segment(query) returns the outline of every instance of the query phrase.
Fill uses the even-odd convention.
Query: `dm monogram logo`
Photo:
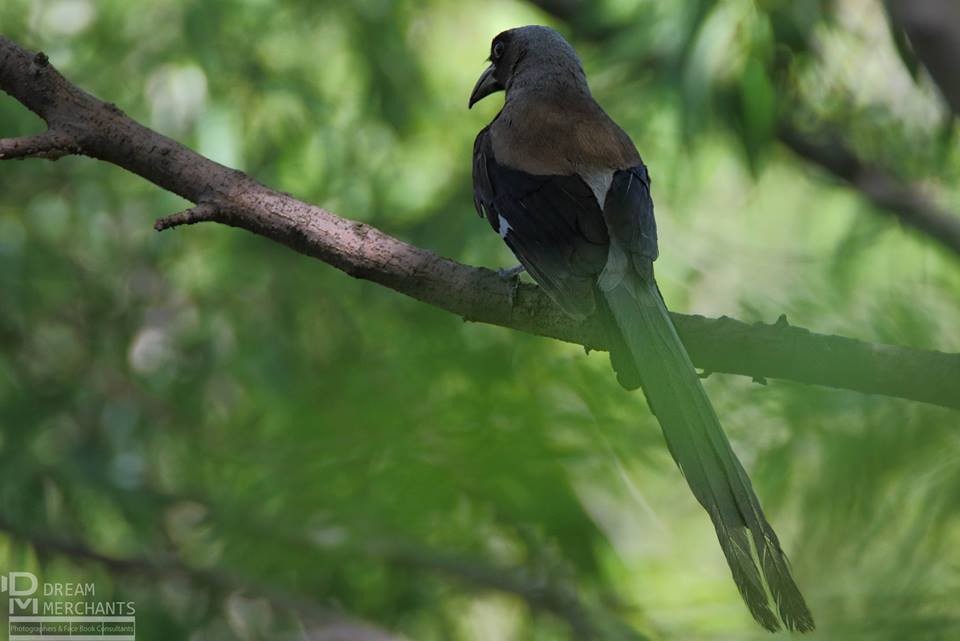
[[[7,592],[9,596],[8,605],[8,615],[25,614],[39,615],[39,600],[35,595],[39,587],[39,581],[34,573],[26,572],[11,572],[0,577],[0,592]]]

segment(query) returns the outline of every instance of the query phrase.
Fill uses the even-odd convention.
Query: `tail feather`
[[[753,617],[766,629],[774,631],[780,628],[780,620],[788,630],[808,631],[814,628],[813,618],[791,575],[787,559],[772,528],[766,520],[748,477],[730,445],[692,364],[676,332],[652,276],[630,273],[614,284],[601,284],[602,310],[609,313],[622,338],[613,347],[627,348],[649,404],[661,424],[668,447],[697,499],[709,514],[736,584]],[[623,370],[624,354],[616,354],[611,360]],[[779,622],[771,607],[770,596],[779,616]]]

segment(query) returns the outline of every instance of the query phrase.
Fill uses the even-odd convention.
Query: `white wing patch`
[[[512,229],[509,223],[502,215],[498,215],[498,232],[501,238],[505,239],[508,232]]]
[[[582,170],[578,172],[580,176],[591,189],[601,210],[603,210],[606,196],[612,182],[614,174],[614,170],[604,169],[598,170]]]

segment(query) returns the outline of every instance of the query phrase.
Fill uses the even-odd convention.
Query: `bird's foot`
[[[521,273],[525,270],[524,265],[517,265],[510,268],[502,268],[496,271],[500,278],[506,281],[508,281],[515,278]]]
[[[501,268],[496,271],[501,280],[511,285],[509,291],[509,300],[511,309],[514,307],[515,297],[520,284],[519,274],[524,271],[523,265],[517,265],[510,268]]]

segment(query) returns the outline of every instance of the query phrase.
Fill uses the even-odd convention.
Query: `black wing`
[[[642,163],[627,170],[622,170],[615,173],[606,197],[604,207],[604,215],[609,234],[629,255],[634,271],[652,278],[652,263],[658,256],[658,244],[653,202],[650,191],[650,179],[647,169]]]
[[[494,157],[488,129],[483,129],[475,141],[473,171],[475,204],[479,213],[485,217],[540,286],[571,316],[582,319],[595,310],[593,287],[607,260],[609,237],[602,213],[590,188],[579,176],[536,176],[500,165]]]
[[[653,262],[658,255],[656,228],[650,191],[650,180],[646,168],[642,163],[634,167],[615,172],[604,201],[604,219],[613,244],[609,252],[607,270],[598,283],[598,290],[636,274],[655,287],[653,272]],[[604,296],[600,295],[596,297],[600,310],[600,319],[604,325],[609,342],[611,365],[617,374],[618,382],[627,389],[635,389],[642,384],[637,366]]]

